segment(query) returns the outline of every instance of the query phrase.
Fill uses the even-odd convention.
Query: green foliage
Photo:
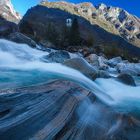
[[[87,38],[87,45],[88,47],[92,47],[94,44],[94,38],[92,34],[89,34]]]
[[[88,46],[89,47],[93,46],[94,42],[94,38],[92,34],[90,33],[89,32],[86,38],[87,39],[82,39],[80,33],[79,24],[77,18],[73,19],[72,25],[71,27],[67,27],[65,23],[65,25],[60,27],[61,28],[56,27],[55,24],[51,23],[52,22],[48,23],[45,33],[46,39],[47,40],[51,42],[55,45],[57,45],[57,47],[65,47],[65,48],[69,46],[79,46],[83,44]]]
[[[69,45],[69,28],[65,25],[62,29],[60,35],[60,45],[64,47]]]
[[[120,48],[114,47],[105,47],[104,50],[105,55],[109,57],[113,57],[120,56],[122,54],[122,50]]]
[[[104,47],[104,51],[103,52],[106,56],[110,58],[120,56],[124,59],[129,60],[131,62],[138,62],[139,58],[135,57],[132,53],[131,55],[131,51],[130,53],[126,48],[112,47]]]
[[[46,35],[46,39],[55,44],[57,44],[59,39],[59,35],[55,26],[53,23],[49,23],[47,26]]]

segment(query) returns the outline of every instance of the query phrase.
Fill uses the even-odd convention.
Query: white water
[[[116,81],[113,79],[105,79],[107,80],[101,79],[97,79],[95,82],[99,85],[104,92],[111,96],[112,100],[113,99],[115,103],[114,105],[118,104],[117,105],[117,109],[122,112],[140,112],[140,86],[135,87],[126,85],[117,81]]]
[[[47,63],[40,61],[43,56],[48,54],[48,53],[33,49],[26,45],[23,45],[4,40],[0,39],[0,75],[2,79],[0,83],[0,87],[4,87],[2,86],[5,85],[9,88],[18,84],[19,84],[21,87],[23,83],[27,83],[28,87],[32,82],[32,81],[37,82],[46,82],[44,81],[51,78],[56,79],[57,79],[61,78],[73,81],[90,90],[101,100],[105,103],[111,106],[120,111],[127,112],[132,112],[135,110],[140,111],[140,86],[136,87],[133,87],[127,86],[116,81],[112,79],[107,80],[103,79],[98,79],[94,82],[89,79],[79,72],[77,71],[59,64]]]

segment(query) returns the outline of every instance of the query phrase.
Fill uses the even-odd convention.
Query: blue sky
[[[106,5],[110,5],[120,7],[128,11],[128,12],[137,16],[140,17],[140,0],[87,0],[83,1],[85,0],[69,0],[69,2],[73,2],[76,3],[88,1],[88,2],[92,2],[95,5],[97,5],[101,3],[105,3]],[[40,1],[38,0],[12,0],[12,2],[16,10],[22,15],[24,15],[29,8],[35,5],[38,5],[36,4]],[[49,1],[53,1],[55,0],[51,0]]]

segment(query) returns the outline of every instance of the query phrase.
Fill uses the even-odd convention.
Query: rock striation
[[[4,140],[8,140],[9,138],[13,140],[47,140],[54,139],[63,140],[67,139],[78,140],[76,139],[85,140],[85,139],[92,140],[94,139],[99,140],[110,140],[115,139],[120,140],[125,139],[132,140],[137,140],[140,138],[139,134],[140,128],[140,121],[132,116],[123,114],[117,112],[113,109],[103,104],[95,98],[94,94],[87,90],[80,87],[72,82],[61,80],[57,80],[59,81],[50,82],[47,84],[41,84],[41,85],[2,91],[6,94],[0,94],[0,139]]]

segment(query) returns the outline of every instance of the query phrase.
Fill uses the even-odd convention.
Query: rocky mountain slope
[[[17,25],[19,22],[21,18],[21,16],[15,11],[13,6],[10,0],[0,0],[0,37],[3,38],[7,38],[9,34],[13,33],[18,31],[18,25]]]
[[[140,26],[140,20],[136,17],[119,8],[111,7],[107,7],[106,5],[102,4],[96,7],[92,4],[87,2],[78,4],[76,4],[65,2],[42,2],[38,5],[29,9],[20,22],[21,17],[14,9],[12,5],[10,0],[0,0],[0,6],[1,10],[0,11],[0,36],[4,37],[14,32],[19,32],[18,27],[20,30],[20,32],[26,35],[39,43],[48,47],[48,27],[51,23],[55,28],[51,38],[54,38],[57,43],[56,47],[61,47],[58,49],[65,49],[69,51],[78,51],[81,49],[86,48],[88,42],[92,43],[91,51],[95,48],[104,53],[106,49],[110,51],[109,53],[119,52],[115,55],[116,57],[119,53],[122,57],[130,51],[133,56],[128,56],[132,58],[136,55],[139,56],[140,52],[140,49],[138,49],[140,46],[139,38]],[[72,20],[72,23],[75,18],[78,20],[79,27],[82,40],[82,48],[80,43],[79,45],[81,48],[69,45],[65,41],[64,33],[66,30],[65,26],[67,25],[67,20]],[[13,23],[17,23],[20,21],[19,27]],[[121,50],[117,51],[116,48],[122,49]],[[50,42],[53,43],[55,42]]]
[[[96,11],[98,18],[104,22],[108,22],[114,26],[116,30],[116,32],[117,30],[120,36],[121,36],[130,42],[138,46],[140,46],[140,20],[139,18],[135,16],[130,14],[126,11],[117,7],[107,7],[106,5],[102,4],[98,6]]]
[[[107,6],[104,4],[100,4],[99,6],[95,6],[91,3],[86,3],[88,2],[77,4],[73,4],[65,2],[43,2],[40,4],[51,8],[56,8],[72,13],[70,14],[75,14],[79,16],[81,16],[87,19],[92,24],[97,25],[110,32],[114,34],[116,34],[122,37],[128,41],[129,42],[139,47],[140,47],[140,19],[137,17],[128,13],[128,12],[122,9],[117,7]]]
[[[0,17],[1,17],[7,20],[8,21],[15,22],[13,23],[18,23],[20,21],[21,17],[14,9],[12,4],[10,0],[1,0],[0,3]]]
[[[46,45],[48,34],[48,29],[50,32],[50,24],[53,25],[52,38],[54,38],[56,43],[57,43],[57,48],[59,45],[60,49],[65,49],[69,51],[73,50],[78,51],[78,47],[73,46],[73,48],[69,45],[63,43],[64,48],[63,46],[62,48],[62,42],[64,42],[63,38],[64,36],[67,24],[67,20],[72,20],[77,19],[78,21],[80,34],[83,41],[83,42],[87,42],[92,40],[93,44],[94,45],[90,48],[97,48],[102,52],[103,50],[103,54],[107,49],[111,53],[115,53],[122,56],[125,55],[127,51],[131,54],[133,54],[133,56],[128,56],[132,58],[136,55],[138,56],[140,55],[140,51],[139,46],[126,39],[127,37],[123,37],[113,24],[108,21],[105,22],[99,17],[103,14],[98,14],[104,12],[101,12],[101,6],[97,7],[99,8],[94,7],[91,3],[85,3],[75,4],[64,2],[42,2],[41,4],[31,8],[27,12],[24,16],[19,25],[20,31],[35,40],[44,45],[45,44]],[[122,50],[118,52],[116,52],[118,51],[117,50],[113,48],[118,48]],[[83,44],[82,49],[86,47]]]

